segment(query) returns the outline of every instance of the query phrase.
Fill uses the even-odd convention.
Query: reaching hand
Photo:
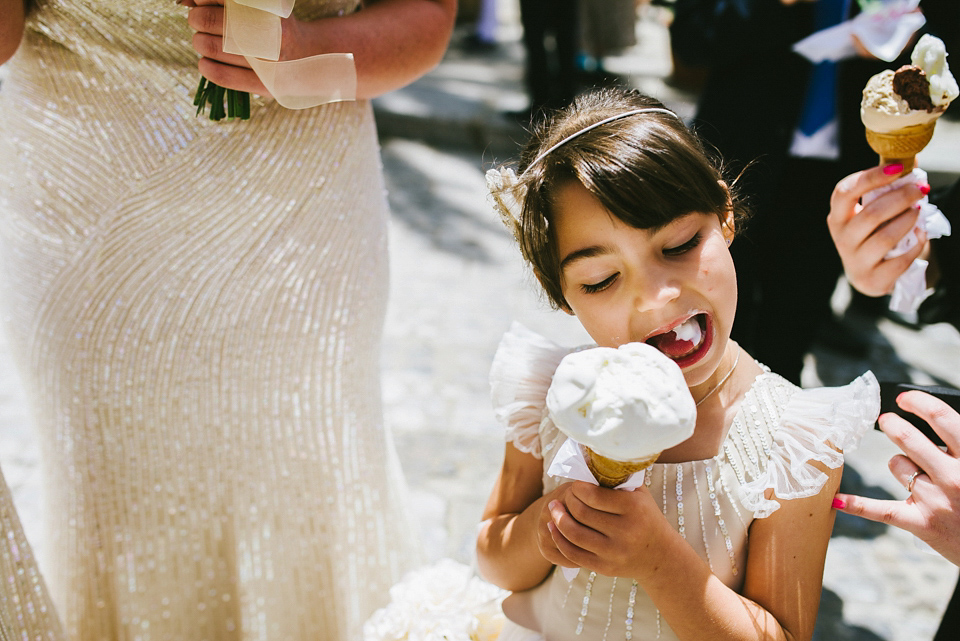
[[[881,296],[891,293],[897,280],[916,258],[928,250],[926,235],[921,233],[917,246],[901,256],[885,260],[886,254],[909,232],[916,222],[919,212],[917,201],[930,191],[928,185],[907,185],[887,192],[866,206],[860,204],[862,196],[872,190],[889,184],[896,180],[902,168],[899,164],[856,172],[840,181],[831,195],[830,212],[827,218],[828,227],[843,263],[845,274],[852,286],[868,296]]]
[[[890,413],[880,416],[880,428],[906,454],[898,454],[890,460],[889,467],[894,476],[911,492],[905,501],[879,500],[838,493],[834,504],[841,511],[898,527],[914,534],[954,564],[960,565],[960,457],[960,415],[943,401],[923,392],[909,390],[897,398],[898,405],[928,422],[948,446],[945,453],[912,425],[897,415]]]

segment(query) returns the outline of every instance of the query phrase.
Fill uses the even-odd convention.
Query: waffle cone
[[[617,487],[624,482],[634,473],[645,469],[654,463],[660,454],[658,453],[646,459],[630,461],[617,461],[598,454],[589,448],[584,446],[583,451],[588,467],[601,486],[609,488]]]
[[[866,128],[866,138],[870,146],[880,157],[880,165],[884,166],[896,163],[901,163],[904,169],[901,175],[908,173],[915,167],[916,155],[925,148],[932,138],[936,122],[935,118],[928,123],[907,127],[890,132],[877,132]]]

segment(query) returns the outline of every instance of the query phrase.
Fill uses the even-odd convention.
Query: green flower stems
[[[209,116],[211,120],[218,121],[224,118],[246,120],[250,119],[250,93],[224,88],[201,77],[194,99],[194,104],[197,108],[197,116],[203,113],[208,105],[210,106]]]

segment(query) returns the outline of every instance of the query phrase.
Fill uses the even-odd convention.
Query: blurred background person
[[[742,176],[744,193],[754,194],[755,216],[733,251],[741,284],[734,338],[776,372],[799,384],[805,357],[815,339],[860,356],[866,347],[862,339],[833,322],[830,300],[842,270],[825,223],[830,194],[841,178],[878,160],[866,142],[859,112],[862,89],[871,75],[909,62],[910,45],[897,60],[889,63],[863,56],[814,65],[791,49],[793,44],[814,32],[836,24],[858,13],[860,4],[847,0],[742,0],[717,3],[713,57],[697,107],[695,127]],[[949,50],[960,28],[960,4],[950,0],[923,0],[920,6],[928,20],[924,29],[944,39]]]

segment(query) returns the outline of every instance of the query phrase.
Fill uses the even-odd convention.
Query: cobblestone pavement
[[[524,107],[519,67],[519,30],[511,0],[501,0],[501,48],[483,58],[467,55],[455,45],[439,68],[411,87],[377,101],[385,170],[393,213],[391,228],[391,298],[385,333],[383,364],[386,423],[393,433],[410,486],[413,509],[421,525],[426,559],[448,556],[470,564],[477,521],[502,459],[503,439],[489,404],[488,368],[500,338],[515,319],[563,344],[579,344],[589,340],[573,318],[549,310],[539,297],[509,237],[487,204],[483,173],[490,163],[510,156],[523,131],[500,112]],[[957,577],[957,568],[922,549],[903,531],[839,515],[827,559],[818,639],[835,641],[923,641],[932,637]],[[943,325],[916,330],[885,320],[875,322],[848,315],[846,326],[869,337],[869,354],[857,360],[818,345],[804,372],[804,385],[843,384],[870,368],[881,377],[960,385],[960,334]],[[0,338],[0,466],[14,492],[27,533],[43,560],[36,446],[16,375],[11,369],[6,345]],[[641,43],[625,57],[609,61],[631,75],[634,84],[659,96],[685,116],[692,114],[692,99],[663,82],[669,71],[661,15],[653,12],[638,25]],[[895,449],[880,433],[870,433],[859,450],[849,457],[843,489],[881,497],[902,497],[906,494],[885,468]],[[958,170],[956,123],[945,123],[921,164],[947,177]],[[845,289],[841,286],[835,299],[839,311],[845,306]]]

